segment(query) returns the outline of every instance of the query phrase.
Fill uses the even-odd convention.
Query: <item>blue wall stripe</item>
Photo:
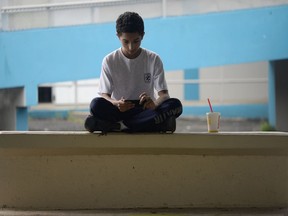
[[[194,83],[192,84],[185,84],[184,87],[184,96],[185,100],[199,100],[199,84]],[[199,80],[199,69],[186,69],[188,70],[184,70],[184,79],[186,80],[190,79]]]
[[[167,68],[172,69],[182,69],[197,68],[221,65],[271,60],[276,59],[284,59],[288,57],[288,45],[287,41],[288,35],[288,4],[283,6],[233,11],[219,13],[204,14],[190,16],[176,17],[148,22],[147,35],[145,42],[148,48],[152,48],[161,55]],[[154,42],[158,42],[157,46]]]
[[[234,105],[214,105],[213,108],[214,112],[220,112],[222,118],[240,118],[263,119],[267,119],[268,117],[268,104],[236,104]],[[208,104],[207,106],[184,106],[183,112],[183,116],[205,117],[207,112],[210,112]]]

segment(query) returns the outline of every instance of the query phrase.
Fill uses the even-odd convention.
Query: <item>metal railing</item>
[[[0,9],[1,15],[0,24],[0,29],[6,31],[28,29],[30,28],[62,26],[67,25],[67,22],[62,25],[57,22],[57,24],[53,23],[54,15],[59,11],[74,11],[70,16],[64,15],[71,23],[68,25],[79,24],[73,15],[75,15],[74,10],[79,10],[76,13],[84,9],[90,10],[90,20],[80,24],[85,24],[99,22],[106,22],[115,21],[115,10],[116,10],[124,6],[127,11],[131,5],[131,10],[135,10],[135,6],[140,5],[137,9],[141,10],[143,18],[174,16],[178,16],[192,14],[217,12],[231,10],[235,10],[247,8],[253,8],[288,4],[288,0],[277,0],[255,1],[243,0],[245,1],[238,1],[233,3],[229,0],[221,0],[217,1],[211,0],[203,0],[199,1],[191,0],[97,0],[68,2],[69,0],[67,2],[29,5],[21,5],[7,6],[9,1],[7,1],[6,6],[2,2],[2,8],[0,2]],[[101,8],[106,8],[110,7],[109,13],[111,17],[104,20],[95,20],[95,17]],[[32,24],[36,19],[38,23],[44,16],[46,20],[40,24],[34,25]],[[151,4],[151,7],[146,8],[144,12],[141,6]],[[107,11],[105,11],[105,16],[107,16]],[[26,24],[30,22],[30,26]]]
[[[34,12],[39,11],[60,10],[70,9],[83,8],[98,7],[115,6],[131,4],[147,3],[156,2],[163,2],[164,5],[166,1],[167,0],[106,0],[98,1],[100,0],[94,1],[96,0],[92,1],[86,1],[70,2],[56,3],[42,4],[32,5],[16,6],[12,6],[2,7],[1,9],[1,13],[9,14],[14,13]]]
[[[99,21],[95,20],[95,13],[100,11],[95,12],[96,9],[101,9],[109,7],[114,7],[114,11],[116,7],[126,6],[129,10],[128,6],[131,6],[147,4],[156,4],[161,5],[162,10],[157,12],[157,16],[166,17],[167,14],[166,9],[167,5],[166,0],[100,0],[94,0],[92,1],[85,1],[69,2],[55,3],[43,4],[31,5],[9,6],[5,6],[0,9],[1,14],[2,26],[2,30],[6,31],[27,29],[32,28],[46,27],[63,26],[67,25],[67,21],[64,25],[52,23],[56,19],[54,13],[58,11],[70,11],[81,12],[81,9],[88,9],[89,17],[90,17],[89,21],[85,20],[82,24],[87,24],[91,23],[115,21],[115,15],[112,13],[113,9],[111,9],[110,14],[110,19],[102,20],[100,19]],[[27,22],[33,23],[35,16],[39,18],[40,19],[44,17],[42,24],[35,25],[31,25],[31,24],[27,26]],[[68,25],[79,24],[75,18],[73,23],[73,17],[71,17],[66,15],[66,19],[72,23]],[[74,13],[70,15],[74,16]],[[84,16],[87,16],[86,12]],[[145,13],[143,17],[145,18]]]

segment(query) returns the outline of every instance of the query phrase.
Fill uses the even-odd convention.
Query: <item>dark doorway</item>
[[[38,102],[41,103],[52,103],[52,87],[38,87]]]

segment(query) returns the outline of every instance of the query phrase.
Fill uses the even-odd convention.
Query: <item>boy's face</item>
[[[122,33],[117,35],[122,45],[122,51],[124,55],[128,58],[132,59],[137,57],[140,53],[141,52],[140,48],[141,42],[143,38],[143,35],[141,35],[137,32],[133,33]]]

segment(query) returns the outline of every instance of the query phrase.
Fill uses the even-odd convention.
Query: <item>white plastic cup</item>
[[[218,132],[220,127],[220,113],[218,112],[208,112],[207,114],[206,112],[207,120],[208,132]]]

